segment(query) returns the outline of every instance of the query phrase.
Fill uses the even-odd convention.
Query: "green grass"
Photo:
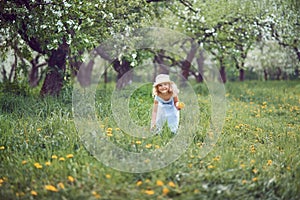
[[[152,199],[300,199],[300,81],[260,82],[251,81],[240,83],[226,83],[227,111],[223,131],[211,152],[205,157],[200,156],[205,135],[209,125],[210,115],[210,104],[208,93],[204,85],[193,85],[198,96],[201,115],[201,122],[192,143],[179,159],[163,169],[145,173],[129,173],[118,171],[104,165],[90,154],[83,145],[78,136],[72,113],[72,95],[65,94],[58,98],[48,98],[40,99],[34,95],[25,97],[8,94],[0,94],[0,199]],[[96,108],[99,119],[99,126],[102,130],[111,132],[108,139],[126,150],[135,152],[150,151],[165,145],[173,137],[166,129],[161,135],[147,139],[134,137],[118,129],[111,116],[110,94],[112,90],[111,86],[97,89],[97,96]],[[146,126],[150,119],[149,109],[152,103],[151,94],[147,86],[132,96],[129,105],[131,117],[137,124]]]

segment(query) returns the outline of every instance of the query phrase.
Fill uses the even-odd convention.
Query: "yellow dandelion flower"
[[[39,163],[34,163],[34,165],[37,169],[41,169],[42,167],[43,166]]]
[[[272,160],[268,160],[267,163],[268,167],[269,166],[272,164]]]
[[[22,197],[26,194],[23,192],[19,192],[21,193],[17,192],[16,195],[18,197]]]
[[[247,182],[247,180],[242,180],[242,184],[246,184]]]
[[[65,187],[63,183],[61,181],[59,184],[58,182],[58,187],[62,189],[65,189]]]
[[[5,148],[5,146],[0,146],[0,150],[4,150]]]
[[[241,169],[242,168],[245,168],[247,166],[244,164],[240,164]]]
[[[56,159],[59,158],[55,155],[52,155],[51,157],[52,159]]]
[[[256,177],[255,177],[251,179],[253,180],[251,181],[255,182],[259,179]]]
[[[97,199],[101,198],[100,193],[99,195],[96,191],[92,191],[92,195]]]
[[[193,193],[194,191],[194,194],[196,194],[200,193],[200,190],[198,189],[194,189]]]
[[[141,181],[137,181],[136,186],[138,186],[142,185],[143,182]]]
[[[150,179],[146,179],[145,182],[146,183],[150,183],[151,182]]]
[[[161,180],[157,180],[156,183],[157,186],[163,186],[164,184]]]
[[[172,181],[171,181],[167,184],[171,187],[176,187],[175,183]]]
[[[208,165],[207,169],[208,168],[209,169],[213,169],[215,167],[212,165]]]
[[[71,182],[74,182],[75,180],[72,176],[68,176],[68,180]]]
[[[49,191],[56,192],[58,192],[58,190],[55,186],[51,185],[45,185],[45,189]]]
[[[254,174],[258,173],[258,171],[255,167],[252,171]]]
[[[219,161],[220,160],[220,156],[215,156],[217,157],[213,158],[213,161]]]
[[[155,148],[158,149],[161,147],[159,145],[155,145]]]
[[[120,131],[120,128],[115,128],[116,131]]]
[[[253,144],[251,147],[251,151],[250,149],[251,153],[255,153],[256,151],[255,147],[254,146]]]
[[[152,195],[156,192],[155,191],[151,189],[148,189],[143,192],[148,195]]]
[[[106,130],[111,132],[113,129],[111,128],[106,128],[108,129]]]
[[[106,134],[108,137],[112,137],[113,136],[111,132],[107,132]]]
[[[185,104],[183,102],[179,102],[178,104],[178,108],[181,109],[185,107]]]
[[[65,158],[64,157],[60,157],[59,160],[60,161],[65,161]]]
[[[167,195],[170,191],[167,187],[164,187],[162,190],[163,195]]]
[[[252,164],[254,164],[256,161],[252,159],[250,162]]]
[[[50,163],[49,161],[45,163],[46,166],[50,166],[51,165],[51,161]]]
[[[41,128],[40,128],[35,129],[39,132],[43,129]]]
[[[73,154],[68,154],[67,153],[66,158],[73,158],[74,157]]]
[[[142,143],[142,142],[138,140],[139,141],[134,142],[139,145]]]
[[[111,177],[111,175],[109,174],[107,174],[105,175],[107,179],[110,179]]]
[[[23,160],[22,163],[24,165],[28,162],[25,160]]]
[[[33,190],[30,192],[32,196],[37,196],[37,192]]]
[[[145,148],[146,147],[147,148],[151,148],[152,146],[152,144],[146,144]]]

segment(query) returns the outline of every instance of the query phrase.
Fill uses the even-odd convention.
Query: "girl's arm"
[[[154,100],[153,108],[152,113],[151,125],[151,129],[153,129],[155,127],[156,123],[156,118],[158,107],[158,101],[156,100]]]
[[[174,96],[174,104],[178,111],[179,110],[181,109],[179,106],[179,101],[178,96]]]

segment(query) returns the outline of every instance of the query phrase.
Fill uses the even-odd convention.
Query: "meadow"
[[[85,147],[78,136],[72,112],[72,90],[67,90],[58,98],[47,97],[41,98],[34,94],[23,96],[6,93],[0,94],[0,199],[158,199],[244,199],[250,200],[255,199],[300,199],[300,81],[246,81],[244,82],[230,82],[225,85],[227,106],[224,126],[222,132],[212,150],[204,157],[200,156],[203,142],[209,125],[210,113],[209,94],[204,84],[193,84],[194,91],[197,95],[202,121],[201,130],[196,132],[193,142],[188,148],[176,161],[161,169],[143,173],[132,173],[119,171],[106,166],[96,159]],[[128,136],[111,121],[111,111],[108,93],[113,86],[100,87],[97,92],[96,109],[102,122],[99,126],[110,140],[126,150],[135,152],[148,151],[161,148],[169,141],[172,136],[167,130],[160,136],[146,140],[141,140]],[[146,87],[129,102],[132,118],[138,124],[144,125],[149,123],[149,109],[153,100]]]

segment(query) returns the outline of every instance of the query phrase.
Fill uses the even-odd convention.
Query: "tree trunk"
[[[104,77],[104,83],[108,83],[107,69],[106,68],[103,75]]]
[[[276,80],[280,80],[281,75],[282,73],[282,71],[279,66],[277,69],[276,78]]]
[[[266,69],[264,71],[264,78],[266,82],[268,79],[268,73]]]
[[[71,75],[72,77],[76,77],[79,71],[81,66],[83,63],[78,57],[84,53],[80,51],[78,52],[78,56],[69,57],[69,59],[68,60],[71,71]]]
[[[182,75],[185,80],[188,80],[188,77],[190,73],[190,70],[191,64],[193,60],[198,49],[198,44],[192,41],[191,43],[192,45],[190,50],[187,55],[186,59],[182,62]]]
[[[227,80],[226,75],[225,67],[222,63],[220,69],[220,80],[222,83],[226,83]]]
[[[298,47],[297,46],[296,44],[294,47],[295,48],[293,48],[297,56],[299,63],[300,61],[300,51]],[[297,40],[295,38],[294,43],[297,44]]]
[[[130,84],[131,81],[133,76],[132,72],[129,70],[131,70],[130,63],[128,61],[124,60],[120,61],[116,59],[113,63],[112,62],[114,70],[118,73],[117,76],[117,86],[116,84],[117,89],[121,89],[127,85]]]
[[[40,82],[42,78],[43,71],[39,69],[42,67],[46,65],[47,65],[47,63],[43,63],[39,64],[39,59],[40,55],[38,55],[30,61],[31,65],[32,65],[31,70],[29,74],[29,83],[31,87],[37,87]]]
[[[182,62],[182,68],[181,66],[182,70],[182,75],[185,80],[187,80],[189,75],[191,63],[189,61],[185,60]]]
[[[240,68],[239,71],[239,81],[241,81],[241,82],[245,80],[245,70],[242,68]]]
[[[295,70],[295,74],[296,78],[299,78],[299,69],[297,67]]]
[[[63,85],[64,76],[66,65],[66,57],[68,53],[69,47],[64,40],[62,44],[61,44],[57,50],[53,50],[51,55],[48,61],[48,71],[45,78],[43,85],[40,92],[41,96],[51,95],[52,96],[57,96],[59,95]]]
[[[202,49],[201,51],[200,49],[199,54],[197,58],[198,71],[198,75],[196,76],[196,80],[198,83],[202,83],[203,82],[204,66],[204,57]]]
[[[16,54],[16,51],[14,54],[14,64],[12,66],[11,71],[9,75],[9,80],[11,81],[14,74],[14,78],[13,79],[14,81],[17,80],[17,75],[18,75],[16,71],[17,68],[18,58]]]
[[[92,72],[94,64],[94,60],[90,60],[87,64],[83,63],[80,67],[80,69],[77,74],[77,78],[81,86],[86,87],[87,87],[91,84]]]

